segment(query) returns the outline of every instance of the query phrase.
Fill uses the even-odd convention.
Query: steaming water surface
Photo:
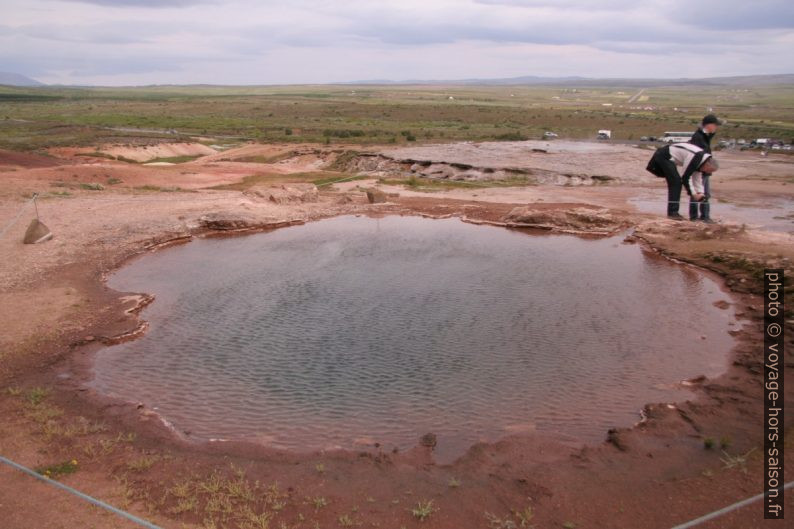
[[[93,385],[106,394],[148,404],[194,438],[254,439],[276,447],[300,451],[381,443],[384,448],[410,448],[424,432],[437,433],[439,457],[448,459],[459,455],[475,442],[533,430],[564,433],[586,440],[601,440],[609,427],[632,425],[644,403],[691,397],[671,384],[700,373],[712,376],[724,371],[732,341],[727,331],[734,312],[716,308],[713,303],[727,298],[714,281],[691,269],[671,264],[617,238],[587,240],[569,236],[543,236],[446,220],[391,216],[382,219],[342,217],[240,238],[202,240],[142,257],[112,276],[109,285],[118,291],[155,293],[156,301],[142,313],[152,326],[142,339],[105,349],[97,357]]]

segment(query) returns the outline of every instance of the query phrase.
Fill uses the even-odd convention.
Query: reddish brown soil
[[[270,527],[381,527],[486,528],[491,527],[666,528],[758,493],[761,480],[761,335],[759,286],[751,266],[780,265],[792,273],[793,246],[788,236],[674,223],[614,207],[616,222],[636,227],[633,241],[724,275],[738,309],[749,322],[738,332],[732,365],[723,376],[696,385],[691,401],[647,405],[645,422],[604,434],[604,443],[586,446],[573,440],[536,434],[514,436],[493,444],[477,445],[453,465],[434,465],[431,449],[421,446],[400,454],[376,450],[303,455],[275,452],[261,446],[225,443],[194,444],[177,436],[149,409],[95,395],[79,382],[101,344],[139,327],[138,315],[124,313],[132,304],[104,286],[101,278],[133,255],[164,242],[213,234],[197,220],[209,213],[244,219],[244,224],[258,230],[289,220],[312,220],[345,213],[451,215],[497,223],[525,200],[479,201],[473,197],[450,199],[443,195],[392,197],[390,204],[368,205],[361,192],[323,192],[319,202],[284,205],[258,202],[236,191],[157,193],[139,196],[119,188],[100,192],[74,189],[72,198],[45,200],[40,206],[57,237],[44,245],[22,246],[14,236],[0,241],[0,252],[9,257],[0,266],[0,304],[4,327],[0,364],[0,453],[32,468],[77,460],[77,471],[59,479],[165,527],[255,527],[256,515],[270,513]],[[114,518],[0,466],[0,516],[4,527],[130,527]],[[45,190],[54,176],[83,178],[93,171],[112,171],[137,184],[145,182],[161,186],[174,181],[189,165],[150,168],[105,162],[65,168],[23,169],[0,174],[6,190],[0,210],[3,220],[17,210],[20,194]],[[244,172],[234,162],[196,163],[196,173],[212,175],[200,183],[183,174],[185,185],[200,188],[239,180]],[[752,528],[781,527],[762,520],[760,503],[701,526],[705,528]],[[533,208],[558,211],[582,206],[588,191],[557,188],[550,192],[556,199],[533,204]],[[794,328],[788,321],[786,405],[794,406],[791,346]],[[431,517],[421,523],[411,512],[419,502],[433,500]],[[787,465],[794,469],[791,413],[786,420]],[[728,469],[719,445],[731,456],[748,454],[744,463]],[[714,449],[703,448],[706,437],[717,440]],[[729,258],[717,260],[705,256],[710,251]],[[790,493],[785,501],[790,514],[794,509]],[[603,204],[594,190],[595,203]]]

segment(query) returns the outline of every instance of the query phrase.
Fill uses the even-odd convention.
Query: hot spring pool
[[[413,447],[423,433],[437,434],[439,459],[455,458],[476,442],[534,430],[563,433],[586,440],[602,440],[608,427],[633,425],[643,404],[691,397],[671,385],[687,377],[722,373],[733,341],[728,332],[734,311],[715,308],[714,302],[728,299],[713,280],[690,268],[674,265],[633,245],[621,244],[622,237],[593,240],[557,235],[533,235],[496,227],[470,225],[455,219],[439,220],[392,216],[379,219],[347,216],[238,238],[206,239],[140,257],[114,275],[108,284],[117,291],[154,293],[157,300],[141,314],[152,326],[143,338],[99,351],[91,385],[107,395],[147,404],[192,438],[253,440],[279,448],[302,451],[380,444],[384,449]]]

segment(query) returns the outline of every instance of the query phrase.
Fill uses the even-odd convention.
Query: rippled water
[[[350,448],[378,442],[385,448],[414,446],[422,433],[437,433],[439,457],[448,459],[461,454],[474,442],[535,430],[563,432],[586,440],[602,439],[608,427],[633,424],[643,403],[678,399],[688,395],[669,385],[697,374],[715,375],[724,369],[732,340],[727,333],[733,311],[717,309],[713,303],[726,297],[712,280],[688,268],[675,266],[617,238],[588,240],[567,236],[535,235],[449,220],[391,216],[382,219],[342,217],[240,238],[199,240],[140,258],[111,277],[110,286],[121,291],[154,293],[157,299],[142,315],[152,324],[144,338],[102,350],[96,359],[94,386],[110,395],[146,403],[195,438],[254,439],[277,447],[304,451],[337,447]]]

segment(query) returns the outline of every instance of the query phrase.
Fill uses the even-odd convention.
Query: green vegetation
[[[511,516],[501,517],[495,515],[489,512],[485,512],[485,517],[491,529],[532,529],[531,521],[534,517],[534,511],[530,505],[521,510],[516,510],[512,511]]]
[[[526,176],[520,176],[497,180],[468,181],[446,180],[428,178],[412,175],[406,178],[380,178],[379,183],[387,185],[403,185],[413,190],[418,191],[430,192],[453,188],[462,188],[466,189],[477,188],[502,187],[523,186],[532,185],[536,182],[530,177]]]
[[[156,158],[149,160],[143,163],[169,163],[178,164],[183,163],[194,160],[200,157],[199,155],[182,155],[184,156],[164,157]]]
[[[133,472],[142,472],[149,469],[159,460],[159,456],[143,456],[139,458],[128,462],[127,461],[126,465],[129,470]]]
[[[78,461],[74,459],[72,460],[35,469],[37,473],[54,479],[63,475],[71,474],[77,471],[78,467]]]
[[[356,525],[353,519],[350,515],[346,514],[342,515],[338,518],[339,525],[342,527],[352,527]]]
[[[747,463],[749,455],[756,449],[754,447],[747,452],[743,454],[731,455],[724,450],[722,452],[724,457],[720,458],[724,465],[724,469],[729,469],[736,468],[747,474]]]
[[[49,390],[45,388],[39,387],[35,387],[30,390],[27,395],[27,400],[30,405],[36,406],[43,402],[45,398],[49,395]]]
[[[139,138],[162,138],[181,141],[195,136],[207,143],[236,143],[249,140],[265,142],[312,142],[370,144],[465,140],[505,140],[540,139],[545,131],[553,131],[563,138],[595,138],[598,129],[611,129],[616,140],[636,140],[646,135],[658,136],[668,130],[691,130],[709,107],[729,121],[719,135],[724,138],[774,137],[788,141],[794,139],[794,86],[768,86],[747,90],[729,86],[702,86],[695,90],[686,86],[648,87],[639,101],[628,103],[637,88],[609,86],[451,86],[264,86],[260,87],[174,86],[123,88],[0,87],[0,148],[34,151],[52,146],[75,145],[95,145],[105,142],[133,143]]]
[[[231,183],[212,187],[211,189],[244,191],[258,185],[272,186],[273,185],[289,183],[312,183],[317,186],[321,186],[341,180],[347,181],[368,178],[365,176],[356,176],[345,173],[330,171],[315,171],[313,172],[303,172],[286,174],[274,173],[260,173],[244,177],[240,182]]]
[[[328,503],[325,497],[316,497],[312,499],[312,503],[314,507],[317,511],[326,506],[327,506]]]
[[[425,521],[428,518],[437,510],[433,505],[433,500],[429,500],[425,501],[419,501],[415,507],[411,511],[412,515],[416,518],[421,522]]]

